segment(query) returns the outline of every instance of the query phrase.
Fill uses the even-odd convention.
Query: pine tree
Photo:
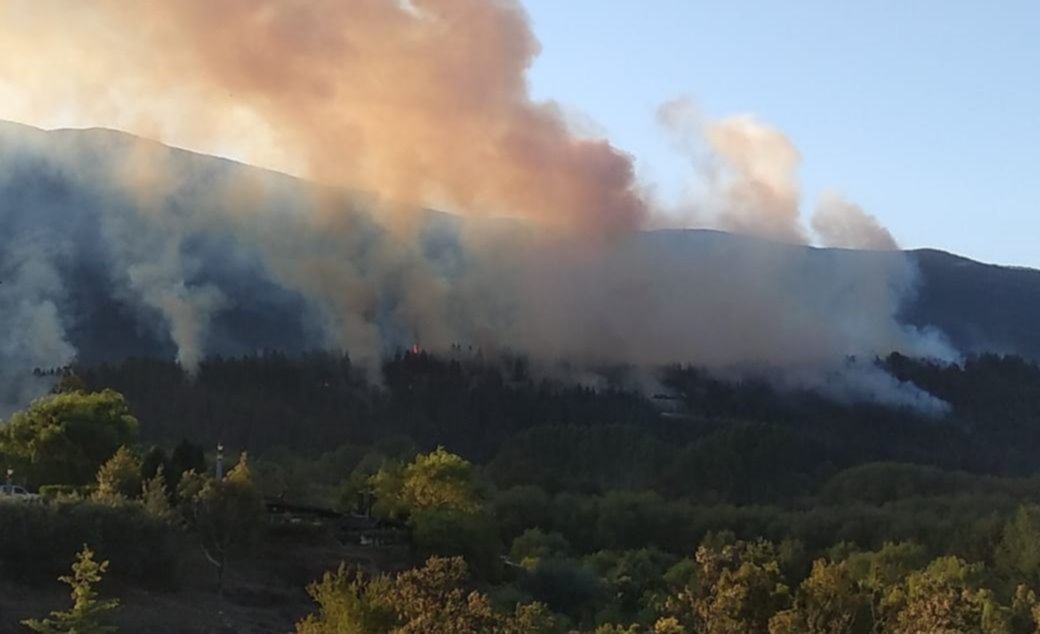
[[[97,562],[88,546],[85,545],[72,566],[72,576],[63,576],[58,579],[71,587],[72,608],[67,611],[54,611],[46,620],[30,619],[22,622],[31,630],[43,634],[109,634],[117,631],[117,627],[107,624],[119,604],[117,599],[100,600],[94,588],[95,583],[100,582],[109,565],[108,561]]]
[[[234,550],[243,551],[251,547],[258,536],[264,513],[263,500],[253,480],[246,455],[243,451],[238,464],[221,480],[188,474],[182,478],[180,492],[189,520],[198,533],[205,557],[218,569],[218,595],[222,592],[223,578],[230,551]]]
[[[154,475],[143,482],[141,500],[146,510],[151,514],[165,521],[172,522],[176,520],[176,515],[170,503],[169,496],[165,481],[164,470],[161,464]]]
[[[109,460],[101,466],[97,474],[98,487],[97,492],[98,497],[105,498],[132,498],[141,492],[141,462],[126,446],[121,446]]]

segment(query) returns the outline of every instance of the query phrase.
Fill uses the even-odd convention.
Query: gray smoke
[[[0,286],[0,386],[0,415],[5,416],[26,403],[50,385],[32,374],[33,369],[61,366],[73,360],[76,352],[67,337],[62,310],[58,307],[64,304],[67,294],[60,275],[51,262],[58,249],[46,239],[34,239],[26,237],[18,244],[7,244],[0,258],[0,271],[3,277]]]
[[[6,244],[46,244],[20,263],[4,301],[26,309],[8,313],[13,333],[31,327],[32,339],[4,349],[5,366],[51,366],[68,362],[75,354],[66,331],[78,311],[62,283],[76,267],[92,271],[121,305],[129,306],[139,330],[159,329],[188,370],[207,354],[231,350],[230,342],[249,320],[227,327],[227,316],[255,305],[259,316],[296,322],[300,346],[344,349],[376,379],[381,356],[416,343],[433,352],[448,353],[454,345],[526,354],[543,366],[564,362],[581,370],[614,363],[643,367],[688,362],[725,373],[750,368],[788,369],[791,376],[818,377],[819,389],[839,397],[887,401],[934,410],[926,396],[868,371],[842,369],[847,357],[869,358],[890,352],[951,359],[952,352],[935,333],[923,333],[897,322],[898,307],[916,286],[915,271],[903,253],[836,252],[722,233],[671,230],[632,232],[605,238],[555,231],[522,220],[463,218],[426,211],[412,229],[388,227],[378,219],[387,202],[377,197],[318,187],[281,175],[179,151],[109,131],[52,132],[5,126],[0,134],[8,175],[5,202],[22,197],[28,206],[3,203],[0,216],[11,229]],[[289,332],[274,326],[271,333],[247,340],[258,346],[283,347]]]
[[[606,140],[575,135],[558,105],[531,97],[526,74],[540,47],[518,0],[319,0],[289,4],[272,0],[93,2],[32,1],[0,4],[0,115],[50,126],[59,121],[111,127],[307,175],[315,182],[366,191],[362,195],[184,153],[103,130],[50,132],[6,126],[0,138],[0,172],[9,175],[0,208],[6,244],[46,243],[39,269],[53,269],[66,290],[25,277],[9,300],[54,313],[52,341],[73,341],[82,357],[112,356],[128,342],[154,341],[190,371],[203,355],[262,346],[344,348],[376,378],[381,355],[416,342],[436,352],[458,344],[523,352],[546,364],[565,358],[571,364],[689,362],[720,369],[759,366],[829,370],[849,355],[948,353],[933,338],[901,326],[894,317],[915,279],[910,264],[898,253],[872,259],[843,258],[803,247],[812,236],[800,217],[799,152],[785,134],[747,115],[707,121],[687,102],[672,102],[660,114],[692,161],[691,184],[702,194],[682,206],[679,226],[716,227],[766,240],[642,230],[649,226],[677,226],[646,196],[632,157]],[[858,207],[829,205],[814,226],[825,243],[873,245],[880,234]],[[102,345],[82,331],[96,314],[112,324]],[[451,209],[460,218],[425,212],[427,205]],[[60,345],[38,359],[61,362]]]

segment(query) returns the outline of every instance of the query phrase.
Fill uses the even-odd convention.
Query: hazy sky
[[[536,97],[555,99],[599,125],[617,145],[636,155],[641,175],[661,185],[662,195],[676,195],[688,169],[654,122],[657,105],[681,94],[693,98],[710,117],[750,112],[787,133],[801,151],[806,212],[823,189],[836,189],[877,216],[906,247],[933,246],[992,262],[1040,267],[1040,2],[1033,0],[940,0],[832,2],[822,0],[705,2],[690,0],[524,0],[543,50],[530,77]]]

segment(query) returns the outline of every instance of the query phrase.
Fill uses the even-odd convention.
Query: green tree
[[[193,471],[198,474],[203,474],[208,471],[203,448],[184,439],[175,446],[170,458],[169,479],[170,487],[176,489],[184,472]]]
[[[373,484],[375,479],[374,477],[387,462],[386,457],[379,453],[369,452],[363,456],[347,477],[340,482],[337,488],[337,507],[342,511],[366,513],[370,511],[375,495]]]
[[[667,600],[665,606],[666,616],[673,616],[690,631],[699,634],[765,634],[770,617],[788,605],[790,598],[789,591],[782,576],[775,547],[767,542],[736,542],[716,549],[703,546],[696,551],[697,575],[694,583]]]
[[[384,465],[370,480],[376,499],[375,512],[385,517],[406,518],[411,528],[414,542],[422,555],[461,556],[483,577],[493,576],[499,568],[498,555],[501,551],[501,544],[493,521],[483,506],[471,463],[439,447],[431,453],[419,455],[408,465],[391,462]]]
[[[239,552],[247,550],[254,544],[259,532],[264,512],[262,499],[253,481],[248,465],[247,456],[243,453],[238,464],[222,480],[196,475],[182,478],[181,485],[182,495],[192,495],[185,504],[189,521],[198,532],[204,553],[217,570],[217,592],[222,593],[224,575],[229,558]]]
[[[198,495],[206,485],[213,479],[211,475],[190,470],[182,473],[176,486],[176,498],[179,502],[186,515],[190,515],[192,505]]]
[[[969,633],[988,634],[1007,634],[1010,630],[1010,613],[996,603],[990,591],[978,588],[977,580],[981,572],[981,565],[968,564],[957,557],[942,557],[932,562],[925,570],[913,573],[907,577],[905,603],[897,615],[893,626],[890,630],[892,634],[965,634]]]
[[[665,574],[674,561],[673,557],[653,548],[645,548],[636,550],[620,551],[601,551],[585,558],[584,564],[609,585],[612,604],[608,610],[615,613],[597,615],[597,619],[609,615],[612,622],[630,622],[637,620],[648,621],[653,606],[663,597],[666,587]]]
[[[152,478],[161,469],[167,472],[171,471],[170,462],[162,448],[157,446],[152,446],[144,455],[141,462],[141,477],[142,481]]]
[[[641,634],[639,626],[634,624],[626,626],[616,624],[606,623],[596,627],[592,634]],[[682,630],[677,630],[676,634],[681,634]]]
[[[683,634],[686,632],[677,618],[673,617],[662,617],[656,621],[654,625],[653,634]],[[628,630],[619,630],[618,634],[638,634],[638,631],[634,625]]]
[[[97,496],[101,498],[124,498],[128,499],[136,497],[141,493],[142,480],[141,475],[141,461],[125,446],[121,446],[111,458],[100,467],[97,474]]]
[[[871,595],[852,577],[846,562],[828,562],[823,559],[813,563],[811,574],[799,585],[793,608],[778,613],[768,621],[770,634],[845,634],[868,633],[873,630],[870,608]]]
[[[36,400],[25,410],[14,415],[0,430],[0,453],[6,455],[18,472],[26,475],[30,485],[53,484],[85,485],[93,480],[100,466],[122,446],[132,444],[136,437],[138,425],[122,395],[110,390],[96,393],[71,392],[53,395]]]
[[[423,567],[403,572],[396,576],[382,575],[367,580],[359,575],[352,577],[342,565],[336,573],[327,573],[320,582],[310,585],[309,591],[319,610],[298,623],[296,630],[298,634],[545,634],[554,631],[554,622],[545,607],[539,604],[518,604],[513,612],[505,614],[495,610],[486,595],[467,588],[468,572],[465,562],[460,558],[430,558]]]
[[[537,564],[539,560],[550,557],[567,556],[571,550],[571,545],[561,534],[554,532],[547,533],[536,527],[525,531],[512,542],[509,555],[512,561],[530,568]]]
[[[397,576],[387,593],[387,601],[396,608],[400,625],[391,631],[395,634],[456,634],[471,633],[508,634],[538,634],[551,631],[553,622],[543,607],[538,604],[519,605],[514,614],[504,615],[495,611],[486,595],[467,589],[468,569],[462,558],[434,558],[428,559],[424,568],[409,570]]]
[[[375,515],[387,518],[401,519],[407,517],[410,510],[404,500],[402,494],[404,478],[404,465],[395,461],[386,461],[368,480],[368,490],[374,497],[374,503],[371,510]],[[357,490],[364,490],[362,487]]]
[[[500,567],[499,553],[503,550],[497,532],[489,517],[484,512],[466,512],[450,509],[426,509],[414,513],[409,519],[413,542],[422,556],[461,556],[478,575],[485,579],[495,577]]]
[[[1015,590],[1008,615],[1009,617],[1010,631],[1019,634],[1037,634],[1040,630],[1040,607],[1035,592],[1023,585],[1018,585]]]
[[[449,510],[470,513],[480,510],[481,502],[471,464],[462,458],[440,447],[432,453],[418,455],[414,461],[401,469],[390,463],[373,477],[373,488],[376,494],[378,507],[387,515],[408,514],[427,509]]]
[[[533,528],[545,529],[550,526],[553,518],[553,506],[551,497],[542,489],[536,486],[520,486],[500,492],[493,498],[491,512],[500,528],[503,539],[509,541],[521,535],[526,529]]]
[[[610,598],[609,587],[600,577],[576,560],[559,558],[549,558],[540,561],[529,573],[521,577],[520,584],[521,588],[537,600],[546,604],[555,611],[566,614],[579,621],[590,622],[597,613]]]
[[[396,613],[386,600],[390,583],[388,577],[380,576],[368,581],[359,573],[352,577],[342,563],[336,572],[326,572],[321,580],[308,586],[307,591],[318,606],[318,613],[309,615],[296,625],[297,634],[382,634],[391,630],[396,623]]]
[[[116,627],[108,624],[118,605],[118,600],[112,599],[100,600],[93,586],[100,582],[108,567],[108,561],[98,562],[94,560],[94,554],[85,544],[72,567],[72,576],[64,576],[59,579],[71,587],[72,608],[67,611],[53,611],[50,617],[42,620],[30,619],[22,622],[30,629],[41,634],[105,634],[117,631]]]
[[[883,545],[879,550],[872,552],[857,552],[849,554],[845,562],[851,575],[870,596],[870,618],[874,625],[875,631],[887,631],[892,627],[898,612],[903,606],[905,601],[905,580],[907,576],[928,563],[926,553],[920,545],[912,542],[889,543]]]
[[[1009,576],[1035,586],[1040,584],[1040,505],[1028,504],[1019,507],[1014,515],[1006,524],[1003,530],[1000,542],[994,555],[995,565]]]
[[[170,503],[169,493],[166,486],[164,471],[161,464],[153,476],[143,482],[142,487],[141,501],[146,511],[152,515],[165,521],[174,522],[176,515]]]

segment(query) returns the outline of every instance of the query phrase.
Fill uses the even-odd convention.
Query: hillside
[[[384,353],[409,346],[423,335],[399,316],[417,310],[409,304],[411,273],[396,261],[382,282],[371,277],[372,268],[385,266],[384,231],[373,223],[361,196],[317,188],[303,181],[225,160],[174,149],[110,130],[48,131],[0,123],[0,294],[3,363],[8,367],[50,367],[73,359],[92,364],[135,356],[174,357],[180,348],[192,347],[191,356],[252,354],[265,348],[292,352],[349,345],[330,335],[329,320],[343,320],[335,311],[340,282],[322,281],[321,276],[375,285],[380,296],[361,312],[378,328]],[[684,230],[645,232],[619,249],[627,254],[604,266],[617,269],[653,253],[662,288],[659,302],[680,297],[666,288],[688,275],[694,288],[716,283],[700,271],[724,270],[735,286],[757,294],[756,262],[763,261],[763,272],[793,285],[789,300],[820,312],[790,344],[802,349],[834,310],[834,321],[861,319],[870,325],[885,316],[883,306],[876,315],[863,312],[857,297],[874,291],[858,285],[897,266],[893,254],[842,251],[772,244],[713,231]],[[906,324],[940,329],[960,352],[995,351],[1040,357],[1040,272],[983,264],[938,251],[924,250],[907,253],[920,274],[909,292],[898,291],[898,317]],[[449,280],[492,265],[463,250],[463,233],[454,217],[429,211],[419,222],[424,257]],[[333,210],[340,218],[322,230],[323,243],[303,246],[301,219]],[[752,315],[772,307],[742,296],[737,304]],[[689,348],[699,357],[675,360],[698,362],[715,353],[703,343]],[[629,319],[658,314],[646,311],[604,326],[604,332],[615,331]],[[686,312],[656,326],[665,330],[688,321]],[[723,312],[715,318],[725,325],[729,320]],[[689,314],[705,315],[702,304]],[[578,271],[575,284],[588,284]]]
[[[0,375],[14,410],[43,387],[57,391],[0,425],[0,454],[20,485],[49,493],[39,505],[13,501],[0,512],[0,631],[16,631],[16,621],[67,605],[67,590],[55,581],[85,542],[112,564],[100,592],[123,602],[114,620],[125,630],[285,632],[307,614],[369,615],[385,608],[386,591],[415,597],[414,580],[434,580],[433,593],[471,597],[454,615],[506,621],[526,609],[547,611],[551,623],[457,631],[590,632],[703,631],[719,596],[774,596],[768,605],[742,604],[730,630],[764,632],[785,620],[827,622],[852,613],[865,631],[880,631],[956,594],[974,601],[956,606],[965,622],[997,615],[1012,625],[993,632],[1032,632],[1037,568],[1040,366],[1017,357],[979,355],[953,366],[897,354],[852,360],[805,380],[796,364],[762,376],[704,371],[699,362],[728,358],[727,349],[766,350],[782,361],[803,350],[864,351],[938,328],[961,353],[995,350],[1039,359],[1040,272],[981,264],[938,251],[873,253],[788,246],[712,231],[651,231],[622,239],[603,260],[545,250],[524,259],[521,232],[504,231],[522,247],[473,253],[464,220],[430,211],[417,224],[423,267],[407,266],[416,253],[383,249],[389,238],[357,194],[322,190],[299,180],[101,130],[52,132],[0,125]],[[571,352],[571,338],[603,326],[605,339],[625,355],[662,341],[679,353],[704,352],[646,375],[603,366],[586,375],[576,364],[548,374],[526,355],[459,345],[444,351],[400,350],[436,337],[406,310],[438,305],[435,292],[409,304],[409,275],[435,271],[451,299],[479,297],[522,324],[534,318],[546,343]],[[387,349],[376,370],[338,351],[328,334],[340,315],[363,318]],[[510,304],[524,293],[451,294],[453,287],[488,281],[556,290],[533,295],[548,320]],[[368,570],[378,594],[329,576],[316,607],[303,587],[344,562]],[[342,511],[339,520],[310,523],[275,517],[265,499]],[[361,510],[394,527],[399,542],[378,543],[344,532]],[[826,398],[820,391],[851,379],[911,400]],[[405,631],[423,631],[424,619],[444,620],[438,599],[393,616]],[[526,276],[471,277],[470,271],[507,269],[547,254],[553,259]],[[26,367],[73,364],[17,393]],[[823,618],[806,599],[821,588],[843,608]],[[242,450],[236,478],[214,479],[217,442],[229,468]],[[599,285],[628,292],[629,306],[604,304]],[[104,471],[124,479],[115,498],[99,495]],[[362,311],[336,312],[341,291],[354,303],[373,295]],[[206,545],[221,545],[228,574],[218,575]],[[194,375],[174,359],[197,343]],[[143,480],[166,483],[166,495],[144,495]],[[577,308],[577,330],[550,328]],[[889,310],[918,331],[891,328]],[[103,469],[123,454],[129,469]],[[503,225],[481,220],[478,228],[501,232]],[[934,595],[918,596],[925,575]],[[922,394],[941,408],[920,407]],[[434,492],[432,505],[414,493]]]
[[[932,325],[941,329],[960,350],[967,352],[988,351],[1019,354],[1034,359],[1040,359],[1040,279],[1040,270],[1005,267],[982,263],[941,251],[920,250],[909,252],[921,275],[922,280],[913,299],[904,308],[904,317],[908,322],[919,325]]]

